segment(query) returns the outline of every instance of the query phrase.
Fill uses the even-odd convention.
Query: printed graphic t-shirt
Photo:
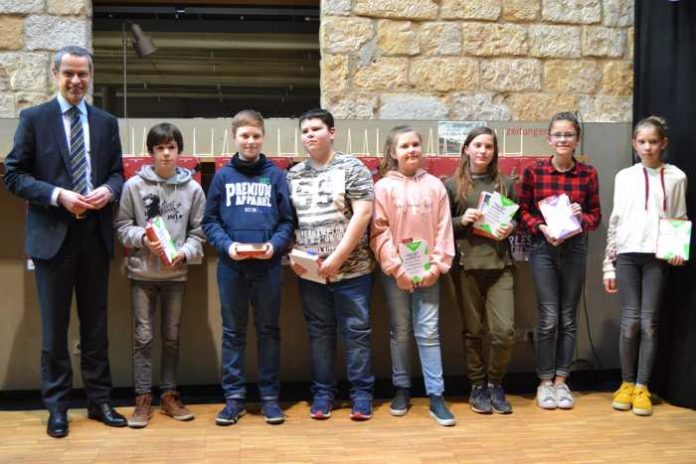
[[[311,160],[307,160],[293,167],[288,174],[292,203],[297,216],[298,225],[295,231],[296,247],[323,257],[330,255],[336,248],[345,234],[346,229],[353,214],[352,201],[361,200],[374,201],[374,194],[371,174],[364,164],[356,158],[337,151],[332,159],[325,167],[317,168],[312,165]],[[369,247],[368,230],[362,234],[358,244],[339,270],[338,274],[330,280],[334,281],[361,276],[372,272],[374,265]]]

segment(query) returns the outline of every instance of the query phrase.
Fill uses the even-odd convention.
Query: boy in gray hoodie
[[[194,416],[182,403],[176,386],[179,352],[179,333],[185,282],[187,278],[187,264],[198,264],[202,261],[204,236],[201,226],[205,205],[205,196],[201,187],[192,177],[192,172],[177,165],[178,158],[183,150],[183,138],[178,128],[171,124],[163,123],[155,126],[148,133],[146,143],[154,164],[143,166],[139,172],[125,183],[115,224],[118,238],[125,247],[133,250],[127,260],[128,277],[131,281],[131,296],[134,324],[133,364],[136,400],[135,409],[128,423],[131,428],[145,428],[152,413],[152,347],[154,335],[155,310],[159,299],[162,313],[162,352],[160,388],[161,392],[161,412],[177,420],[191,420]],[[166,265],[161,257],[165,244],[148,238],[146,231],[148,220],[160,216],[179,253]]]

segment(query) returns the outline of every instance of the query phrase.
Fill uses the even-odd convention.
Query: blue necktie
[[[83,125],[80,117],[81,113],[77,107],[73,106],[67,112],[71,119],[70,124],[70,166],[73,182],[73,190],[81,194],[87,194],[87,164]]]

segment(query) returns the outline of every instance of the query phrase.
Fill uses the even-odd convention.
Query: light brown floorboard
[[[332,418],[326,421],[312,421],[308,415],[308,404],[304,402],[285,404],[288,421],[279,427],[265,424],[257,405],[250,405],[248,414],[235,426],[217,427],[213,421],[222,404],[190,406],[197,418],[190,422],[177,422],[156,412],[149,426],[141,430],[109,428],[86,418],[86,410],[71,410],[70,437],[58,440],[45,435],[46,411],[0,412],[0,463],[24,464],[29,463],[103,464],[264,463],[351,463],[403,464],[569,462],[640,462],[679,463],[696,462],[696,411],[675,407],[664,403],[656,405],[653,417],[638,417],[629,412],[612,411],[610,404],[611,393],[577,394],[577,407],[571,411],[543,411],[535,406],[531,397],[510,396],[516,412],[508,416],[481,416],[470,411],[465,398],[455,398],[450,403],[458,421],[458,426],[447,428],[439,426],[428,416],[427,399],[416,399],[410,412],[404,417],[390,417],[387,402],[376,402],[375,416],[370,422],[356,423],[349,420],[349,404],[334,410]],[[129,414],[133,408],[119,408],[122,413]]]

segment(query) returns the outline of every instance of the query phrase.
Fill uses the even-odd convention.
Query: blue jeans
[[[222,340],[222,388],[227,399],[246,399],[246,382],[244,370],[245,351],[249,304],[253,309],[257,338],[259,391],[261,400],[277,400],[279,396],[280,340],[279,318],[282,277],[282,268],[279,264],[268,269],[252,270],[241,265],[231,266],[221,259],[218,263],[217,279],[220,296],[223,327]]]
[[[299,278],[299,291],[308,328],[312,377],[312,393],[315,399],[334,399],[337,384],[335,360],[336,354],[337,329],[341,336],[345,350],[347,378],[351,383],[350,397],[354,401],[360,399],[372,399],[374,380],[372,372],[371,331],[369,308],[373,279],[372,274],[330,283],[325,285]]]
[[[403,290],[398,287],[394,278],[380,272],[380,280],[384,289],[386,302],[390,318],[390,340],[392,363],[392,383],[399,388],[411,388],[411,364],[410,360],[411,340],[411,333],[415,336],[419,354],[427,395],[442,395],[444,391],[444,385],[439,332],[439,281],[429,287],[417,287],[413,293]]]
[[[569,238],[557,247],[550,245],[541,234],[533,237],[530,259],[530,264],[536,289],[539,313],[535,341],[537,372],[539,378],[545,380],[553,379],[555,375],[568,377],[576,343],[577,322],[576,318],[577,308],[584,284],[587,250],[587,237],[584,233]]]
[[[175,390],[179,357],[180,325],[185,287],[185,282],[151,282],[132,280],[131,285],[131,296],[134,325],[134,345],[133,354],[134,384],[136,395],[141,395],[150,393],[152,389],[152,348],[154,337],[155,311],[159,300],[161,309],[161,339],[162,344],[160,389],[164,391]]]
[[[632,382],[648,386],[657,348],[659,310],[668,267],[667,262],[656,258],[654,254],[644,253],[626,253],[617,255],[616,270],[616,281],[622,306],[621,319],[620,354],[623,381]]]

